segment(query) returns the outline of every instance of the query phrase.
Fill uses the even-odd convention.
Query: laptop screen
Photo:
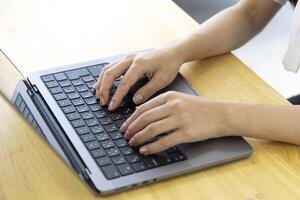
[[[10,99],[19,80],[20,80],[24,79],[21,74],[10,60],[0,48],[0,70],[1,68],[0,77],[0,92],[5,98]]]

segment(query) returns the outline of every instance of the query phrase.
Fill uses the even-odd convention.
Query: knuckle
[[[109,68],[105,70],[104,69],[103,74],[105,76],[111,76],[112,74],[112,69]]]
[[[176,93],[173,91],[169,91],[165,93],[165,97],[168,99],[173,99]]]
[[[135,54],[130,54],[126,56],[125,59],[132,59],[137,55]]]
[[[145,59],[141,56],[137,57],[136,57],[134,61],[134,62],[136,65],[140,65],[144,63],[145,61]]]
[[[141,121],[146,122],[146,123],[150,121],[150,117],[149,113],[145,112],[146,113],[141,114],[140,119]]]
[[[149,133],[154,133],[156,131],[156,127],[152,124],[148,125],[146,128],[146,132]]]
[[[166,137],[165,138],[161,140],[161,146],[165,149],[169,148],[171,146],[172,142],[170,139],[171,138]]]

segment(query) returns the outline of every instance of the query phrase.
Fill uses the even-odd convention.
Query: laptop
[[[117,55],[104,58],[35,72],[30,74],[19,81],[10,99],[14,106],[35,129],[37,133],[47,141],[51,146],[91,189],[97,193],[105,195],[169,178],[200,170],[212,166],[247,157],[251,154],[253,148],[241,137],[225,137],[188,144],[182,144],[156,154],[143,156],[139,154],[138,147],[130,147],[119,130],[120,125],[134,112],[136,106],[131,99],[135,91],[148,81],[146,77],[141,78],[130,90],[119,108],[111,113],[106,107],[101,107],[97,101],[92,91],[92,87],[97,79],[102,68],[106,65],[124,58],[127,55]],[[155,94],[154,96],[169,90],[177,91],[192,95],[197,95],[183,77],[179,74],[171,85]],[[15,67],[1,50],[1,59],[7,59],[6,63],[10,63],[11,68]],[[118,85],[120,79],[116,79],[110,93],[113,94]],[[151,50],[137,52],[142,54]]]

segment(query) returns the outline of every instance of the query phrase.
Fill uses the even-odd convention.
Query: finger
[[[120,104],[124,97],[128,92],[130,89],[144,73],[145,72],[141,71],[141,68],[138,68],[136,64],[132,64],[127,71],[120,82],[112,98],[108,109],[111,110],[113,110],[117,108]]]
[[[140,104],[146,101],[147,100],[154,94],[158,91],[165,87],[165,86],[161,80],[160,79],[162,78],[158,77],[160,76],[154,75],[152,79],[146,84],[137,91],[134,95],[133,100],[136,104]]]
[[[120,61],[117,61],[112,63],[108,65],[107,65],[102,68],[98,78],[96,82],[93,87],[93,89],[99,89],[101,81],[102,81],[102,79],[104,71],[112,67],[117,63]]]
[[[131,123],[127,130],[126,134],[124,135],[125,139],[129,139],[138,132],[145,128],[147,126],[153,123],[154,122],[161,120],[170,116],[171,112],[169,108],[163,105],[159,105],[161,106],[156,107],[145,112],[136,118],[136,120]]]
[[[140,115],[148,110],[149,110],[164,104],[165,102],[166,104],[166,98],[163,97],[163,95],[160,95],[150,100],[142,105],[138,106],[136,110],[125,122],[121,127],[120,130],[121,132],[125,132],[132,122],[136,120]]]
[[[169,131],[175,130],[177,127],[176,123],[174,119],[170,117],[168,117],[150,124],[146,127],[137,133],[130,139],[129,144],[131,146],[136,146],[142,144],[151,139],[152,139],[158,135],[165,133]]]
[[[140,149],[140,153],[143,154],[152,154],[157,153],[170,148],[184,142],[184,137],[181,136],[181,132],[178,130],[176,131],[160,138],[154,142],[143,146]]]
[[[104,71],[102,76],[102,80],[100,84],[99,94],[100,96],[100,100],[102,100],[102,104],[104,105],[107,103],[109,96],[109,92],[115,79],[120,76],[124,74],[130,66],[132,62],[132,59],[126,59],[116,64],[112,67]]]

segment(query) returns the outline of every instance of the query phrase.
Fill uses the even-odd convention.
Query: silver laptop
[[[141,156],[137,147],[133,148],[129,146],[119,129],[122,123],[134,112],[135,106],[132,100],[132,96],[137,89],[147,82],[147,78],[142,78],[133,86],[121,105],[115,112],[109,112],[106,107],[101,107],[92,93],[92,87],[98,77],[102,67],[109,63],[122,59],[126,54],[109,57],[35,72],[29,75],[18,83],[14,92],[10,99],[16,108],[36,130],[80,177],[84,181],[96,192],[102,194],[108,194],[184,174],[249,156],[252,151],[251,146],[241,137],[227,137],[180,145],[154,155]],[[154,95],[170,90],[178,91],[192,95],[197,95],[181,75],[178,75],[174,82],[168,87]],[[112,95],[120,80],[116,79],[110,93]],[[1,51],[1,59],[8,59]]]

